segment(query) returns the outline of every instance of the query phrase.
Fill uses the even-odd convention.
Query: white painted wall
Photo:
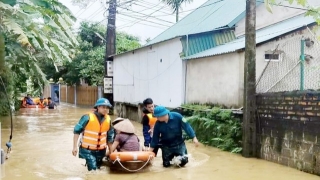
[[[183,93],[184,89],[183,84],[183,70],[182,61],[179,55],[182,51],[182,46],[179,38],[177,38],[172,40],[163,42],[158,44],[152,45],[152,50],[148,47],[142,48],[135,51],[116,56],[114,59],[114,101],[119,102],[125,102],[135,104],[140,103],[145,99],[149,97],[154,100],[155,104],[162,105],[169,107],[175,107],[180,106],[183,102]],[[163,62],[160,62],[161,58]]]
[[[272,6],[272,13],[268,12],[266,7],[264,3],[260,5],[259,5],[256,10],[257,14],[256,21],[256,29],[260,29],[284,20],[288,19],[297,15],[305,12],[305,10],[280,6]],[[238,37],[245,34],[245,17],[236,24],[235,33],[236,37]],[[308,0],[308,2],[311,6],[315,7],[320,6],[320,0]],[[299,5],[295,4],[291,4],[291,5],[287,2],[282,2],[282,5],[287,6],[302,8],[304,8]]]
[[[236,53],[227,54],[199,59],[191,60],[187,61],[187,91],[186,89],[188,103],[198,102],[203,103],[208,103],[223,104],[231,106],[237,106],[239,103],[240,95],[241,95],[239,87],[241,82],[239,77],[243,74],[240,68],[241,64],[242,54]]]
[[[235,107],[241,107],[243,103],[244,83],[244,57],[245,53],[243,52],[236,52],[220,55],[191,60],[187,61],[187,82],[186,95],[187,103],[207,103],[222,104]],[[300,66],[295,67],[295,73],[286,74],[291,71],[292,67],[293,61],[298,62],[300,54],[300,41],[302,36],[312,38],[315,42],[314,46],[309,48],[305,47],[305,53],[313,56],[315,58],[305,65],[305,88],[316,89],[320,88],[319,82],[320,76],[320,41],[316,42],[316,38],[319,33],[316,33],[314,38],[308,30],[302,30],[304,31],[299,31],[258,46],[256,50],[256,78],[258,79],[262,73],[268,62],[264,60],[265,51],[274,50],[279,45],[279,50],[283,50],[288,58],[287,58],[280,62],[270,62],[270,63],[262,81],[267,82],[263,88],[258,84],[257,92],[263,92],[269,88],[280,79],[285,76],[284,80],[281,80],[279,84],[268,92],[277,91],[295,90],[299,85]]]

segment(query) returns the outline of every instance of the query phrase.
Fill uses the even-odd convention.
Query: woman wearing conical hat
[[[119,117],[119,121],[114,125],[114,129],[115,129],[117,134],[115,138],[111,148],[111,152],[114,152],[117,148],[117,151],[122,151],[120,152],[129,151],[139,151],[140,147],[139,141],[138,137],[134,134],[135,132],[135,128],[129,119],[121,119],[121,121]]]

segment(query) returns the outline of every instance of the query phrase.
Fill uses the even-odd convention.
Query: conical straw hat
[[[122,132],[127,133],[135,133],[135,128],[129,119],[125,119],[119,122],[115,125],[114,124],[114,129],[115,129]]]
[[[114,120],[113,120],[112,124],[113,126],[118,123],[126,119],[123,119],[125,118],[119,117],[117,118]]]

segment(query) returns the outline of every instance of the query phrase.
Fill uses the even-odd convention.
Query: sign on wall
[[[107,61],[107,76],[109,77],[113,77],[113,61]]]
[[[112,80],[112,78],[104,78],[104,93],[113,93]]]

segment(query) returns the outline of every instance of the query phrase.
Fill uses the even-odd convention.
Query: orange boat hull
[[[137,161],[141,161],[145,162],[151,159],[153,159],[154,156],[155,158],[155,154],[153,152],[141,151],[134,151],[130,152],[114,152],[110,154],[110,160],[113,161],[117,160],[117,159],[121,162]]]

